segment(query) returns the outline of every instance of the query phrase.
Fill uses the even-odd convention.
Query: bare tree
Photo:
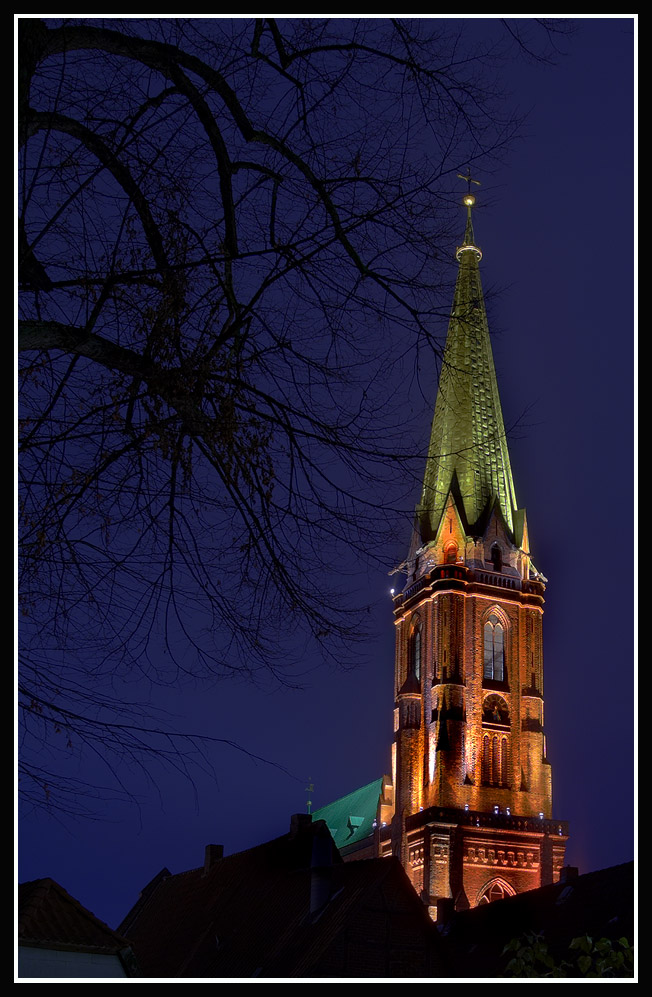
[[[319,20],[44,21],[20,19],[20,372],[21,700],[26,795],[51,802],[65,784],[39,756],[44,744],[86,745],[147,764],[154,745],[138,708],[108,690],[124,675],[142,674],[153,682],[248,673],[291,682],[294,650],[310,639],[336,660],[360,633],[360,614],[332,588],[332,565],[353,548],[367,553],[387,529],[414,450],[388,395],[388,374],[420,348],[436,349],[450,297],[450,249],[459,228],[454,177],[463,165],[488,161],[506,147],[516,123],[504,115],[483,54],[465,43],[460,22]]]

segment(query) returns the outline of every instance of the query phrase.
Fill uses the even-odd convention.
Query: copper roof
[[[492,501],[497,500],[505,524],[513,533],[516,501],[479,269],[479,251],[475,247],[470,206],[464,242],[458,251],[459,268],[435,407],[422,493],[418,513],[423,543],[436,537],[451,489],[457,487],[465,524],[469,528],[478,524]]]
[[[335,842],[339,849],[347,848],[353,845],[357,845],[373,834],[374,824],[377,814],[379,798],[382,790],[382,777],[320,808],[313,813],[313,820],[324,819]]]

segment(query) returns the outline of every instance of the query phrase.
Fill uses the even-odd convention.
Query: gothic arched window
[[[493,785],[500,785],[500,744],[498,736],[494,736],[492,739],[492,747],[491,770],[492,774],[491,781]]]
[[[478,900],[478,906],[486,904],[511,896],[515,895],[514,889],[503,880],[497,879],[487,884],[483,890]]]
[[[484,700],[483,707],[483,729],[481,764],[481,780],[483,784],[499,787],[509,787],[509,776],[510,768],[509,761],[510,739],[508,732],[501,732],[496,730],[496,726],[509,727],[509,713],[507,704],[502,698],[496,695],[491,695]]]
[[[490,740],[488,735],[483,736],[482,761],[482,783],[487,785],[491,783],[491,769],[490,746]]]
[[[497,572],[502,572],[502,553],[499,546],[496,542],[491,549],[490,555],[494,570]]]
[[[445,552],[445,563],[449,564],[453,564],[457,563],[458,551],[458,547],[456,543],[451,543],[446,547]]]
[[[484,625],[484,678],[496,681],[504,681],[504,627],[496,615],[492,614]]]
[[[421,628],[418,624],[413,631],[410,644],[410,669],[418,681],[420,681],[421,675],[421,662],[422,646]]]
[[[423,632],[421,618],[415,614],[411,621],[407,642],[406,677],[413,676],[419,682],[421,682],[423,646]]]

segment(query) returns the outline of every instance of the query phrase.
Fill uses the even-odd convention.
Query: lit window
[[[500,745],[498,736],[494,736],[492,739],[492,746],[491,769],[492,775],[491,782],[494,784],[500,784]]]
[[[419,682],[421,678],[422,638],[421,625],[417,623],[413,626],[409,641],[408,650],[408,669],[415,677]]]
[[[497,681],[504,681],[504,629],[497,616],[492,614],[484,625],[484,678]]]
[[[445,563],[449,564],[453,564],[457,563],[458,553],[458,548],[456,544],[452,543],[447,546],[445,550]]]
[[[510,722],[507,704],[502,698],[494,694],[488,697],[483,704],[483,724],[484,730],[482,743],[481,772],[482,784],[487,785],[505,787],[509,785],[510,758],[509,755],[510,741],[508,733],[500,733],[495,730],[495,725],[508,726]],[[485,730],[490,724],[494,730]]]

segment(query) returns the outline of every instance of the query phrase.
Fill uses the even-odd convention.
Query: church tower
[[[462,199],[468,212],[464,240],[456,252],[459,268],[436,402],[423,486],[407,562],[407,584],[393,599],[396,630],[394,737],[391,781],[384,781],[376,832],[376,854],[397,854],[434,917],[440,901],[462,909],[556,881],[563,863],[568,825],[552,819],[552,783],[544,732],[542,621],[546,578],[532,564],[525,510],[517,508],[480,277],[481,252],[475,242],[472,219],[474,197],[470,192]]]

